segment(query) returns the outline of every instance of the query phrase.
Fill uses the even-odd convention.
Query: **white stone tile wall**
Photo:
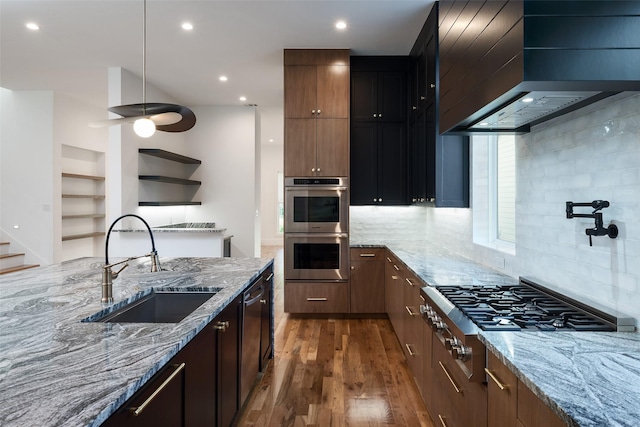
[[[351,227],[352,239],[364,240],[368,238],[415,239],[422,235],[478,262],[514,277],[527,276],[539,279],[562,292],[636,318],[640,325],[640,94],[608,99],[534,127],[530,133],[517,138],[516,256],[473,244],[473,217],[471,209],[440,209],[420,207],[393,208],[375,207],[351,207]],[[603,210],[604,224],[616,223],[620,230],[619,238],[594,237],[592,248],[583,230],[595,226],[592,219],[566,219],[565,201],[588,202],[598,199],[607,199],[612,206]],[[576,208],[576,212],[592,212],[587,208]]]

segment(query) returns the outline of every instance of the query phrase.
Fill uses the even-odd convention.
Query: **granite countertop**
[[[561,418],[571,427],[638,427],[640,418],[640,332],[489,332],[478,329],[480,340],[504,363],[541,399]],[[490,269],[435,245],[424,241],[403,241],[393,242],[351,241],[351,247],[365,247],[386,246],[419,277],[432,287],[470,283],[517,283],[518,280]]]
[[[214,222],[199,222],[197,223],[181,223],[157,226],[152,226],[151,228],[153,233],[223,233],[228,229],[224,228],[216,228]],[[142,228],[138,229],[114,229],[113,232],[143,232],[148,233],[147,228]]]
[[[84,258],[59,264],[27,270],[3,277],[0,289],[0,423],[3,427],[18,426],[98,426],[165,364],[274,261],[265,259],[243,258],[161,258],[162,272],[149,273],[150,263],[145,259],[132,262],[113,283],[114,304],[100,303],[102,258]],[[179,323],[166,324],[124,323],[81,323],[83,319],[103,310],[114,309],[141,294],[149,293],[156,288],[191,291],[203,291],[219,289],[218,293]]]

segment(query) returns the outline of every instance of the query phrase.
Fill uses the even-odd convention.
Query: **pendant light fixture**
[[[108,108],[108,111],[123,116],[120,118],[98,121],[89,124],[90,127],[101,127],[124,123],[133,123],[134,132],[140,137],[147,138],[153,135],[156,130],[167,132],[183,132],[190,129],[195,125],[196,119],[195,115],[192,110],[184,106],[174,104],[162,103],[146,103],[146,0],[143,0],[143,48],[142,85],[142,103],[118,106]]]

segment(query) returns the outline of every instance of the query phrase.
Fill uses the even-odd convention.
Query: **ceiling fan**
[[[90,127],[102,127],[126,123],[134,123],[134,130],[136,134],[142,137],[149,137],[154,134],[156,130],[167,132],[183,132],[189,130],[195,125],[196,119],[195,115],[191,109],[181,105],[165,103],[146,103],[146,0],[144,0],[143,15],[143,59],[142,82],[143,90],[142,103],[109,107],[107,111],[123,116],[119,118],[97,121],[89,124]]]

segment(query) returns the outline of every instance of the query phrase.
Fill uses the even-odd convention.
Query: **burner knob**
[[[445,328],[446,330],[446,324],[440,319],[435,322],[434,321],[434,326],[437,331],[438,332],[442,332]]]
[[[449,338],[445,339],[445,348],[448,350],[452,350],[453,347],[458,345],[458,341],[457,338],[453,337],[454,338]]]
[[[441,320],[440,318],[437,314],[433,314],[435,315],[430,316],[431,323],[433,327],[436,327],[437,323]]]
[[[452,351],[452,353],[453,357],[464,362],[468,360],[471,355],[471,349],[461,344],[458,345],[453,347],[451,351]]]
[[[430,309],[428,305],[424,304],[426,305],[420,305],[419,309],[421,314],[427,314]]]

